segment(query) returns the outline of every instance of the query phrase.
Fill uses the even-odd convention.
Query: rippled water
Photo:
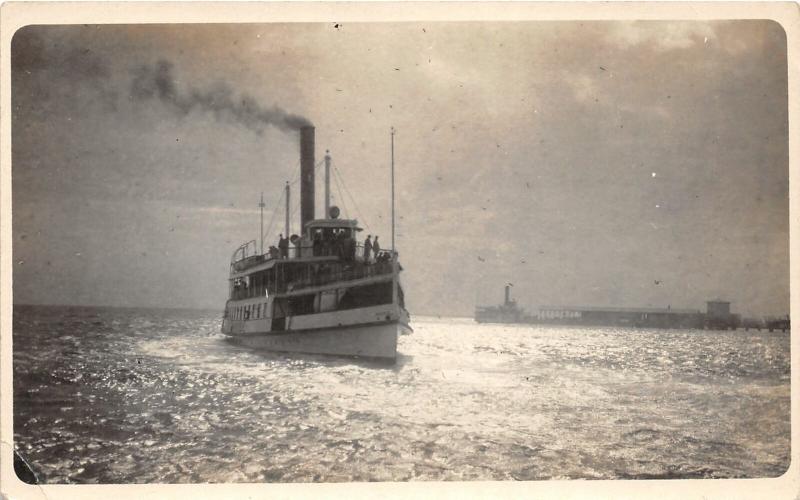
[[[400,338],[398,364],[389,366],[332,358],[261,353],[227,343],[219,333],[219,314],[193,311],[15,306],[14,312],[14,364],[15,444],[45,483],[382,481],[387,480],[521,480],[563,478],[777,477],[788,468],[790,434],[789,333],[719,332],[479,325],[467,320],[416,318],[414,334]]]

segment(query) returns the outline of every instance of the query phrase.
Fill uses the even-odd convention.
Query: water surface
[[[415,334],[400,337],[398,363],[393,366],[325,357],[269,354],[231,345],[219,334],[220,316],[215,312],[169,310],[16,306],[14,310],[14,417],[16,445],[45,483],[261,482],[667,478],[774,477],[788,468],[790,434],[789,333],[655,330],[508,325],[476,325],[471,320],[415,318]]]

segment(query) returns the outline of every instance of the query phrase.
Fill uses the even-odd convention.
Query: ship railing
[[[287,283],[272,284],[268,287],[262,284],[257,286],[248,286],[245,281],[238,284],[232,290],[230,300],[239,300],[258,297],[265,297],[272,293],[280,293],[327,285],[332,283],[345,282],[379,276],[391,275],[393,271],[393,263],[390,261],[365,264],[361,263],[355,263],[342,269],[335,269],[325,264],[320,264],[312,276],[305,278],[295,279]]]
[[[350,256],[343,245],[306,244],[302,245],[293,245],[289,248],[287,257],[281,257],[280,252],[276,247],[270,247],[268,251],[262,254],[258,252],[255,240],[251,240],[239,246],[233,254],[231,260],[231,271],[239,272],[254,266],[270,260],[291,260],[309,257],[335,256],[347,262],[375,264],[389,263],[397,257],[397,253],[389,250],[382,250],[376,255],[374,251],[370,253],[368,261],[365,255],[365,249],[363,244],[359,243],[350,249]]]
[[[394,272],[394,267],[391,261],[375,262],[366,264],[362,263],[357,263],[342,269],[334,270],[326,266],[322,265],[313,276],[301,279],[294,280],[286,285],[286,289],[280,291],[291,291],[305,288],[321,286],[338,282],[345,282],[379,276],[390,275]]]
[[[325,256],[337,256],[344,259],[348,259],[347,251],[344,245],[319,243],[315,245],[311,243],[294,245],[288,248],[288,254],[285,258],[290,260],[299,258]],[[355,246],[350,257],[356,261],[364,262],[365,258],[365,249],[362,243],[355,244]],[[280,250],[273,246],[261,256],[264,261],[272,259],[281,259]],[[379,254],[384,256],[383,259],[387,260],[391,260],[391,251],[387,250],[381,250]],[[372,251],[369,256],[371,262],[377,261],[379,256]],[[245,255],[236,261],[240,261],[253,258]]]
[[[248,267],[259,260],[263,260],[263,256],[258,254],[258,251],[255,240],[251,240],[239,246],[233,253],[231,259],[231,267],[238,270]]]

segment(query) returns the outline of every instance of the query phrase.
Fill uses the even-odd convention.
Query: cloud
[[[598,90],[594,80],[586,75],[579,75],[577,76],[566,80],[569,85],[572,89],[576,100],[580,102],[587,102],[597,97]]]
[[[15,33],[12,42],[12,58],[11,63],[13,72],[29,74],[46,70],[52,75],[84,80],[103,80],[109,77],[110,71],[108,62],[89,47],[82,44],[71,44],[53,43],[52,36],[46,39],[42,36],[41,27],[34,26],[24,28]]]
[[[200,269],[209,291],[187,300],[209,305],[224,303],[225,264],[234,246],[259,234],[258,192],[269,195],[264,219],[282,230],[283,214],[278,198],[298,159],[294,134],[250,133],[271,126],[259,121],[258,110],[275,101],[316,119],[319,152],[330,149],[374,235],[389,236],[389,125],[396,127],[397,239],[409,284],[409,306],[430,312],[468,314],[475,302],[474,289],[501,290],[505,281],[514,280],[521,301],[632,305],[680,300],[689,308],[722,289],[738,308],[780,313],[787,305],[788,231],[785,37],[772,23],[749,21],[737,23],[432,23],[424,25],[366,23],[335,34],[314,25],[218,26],[39,27],[14,42],[14,224],[28,236],[14,251],[28,254],[19,282],[38,283],[34,262],[54,261],[66,250],[82,251],[99,246],[90,263],[103,273],[92,275],[66,259],[54,272],[65,287],[62,294],[32,286],[19,297],[55,301],[72,300],[74,288],[96,294],[95,300],[107,300],[91,286],[95,275],[142,293],[118,298],[122,304],[174,303],[173,293],[152,294],[151,276]],[[110,113],[97,104],[97,87],[120,90],[119,111]],[[656,294],[639,286],[668,274],[676,277]],[[431,278],[432,274],[459,277],[456,286]],[[254,49],[255,29],[264,34]],[[17,83],[37,82],[35,90]]]
[[[621,47],[626,48],[645,46],[649,46],[656,50],[665,51],[690,48],[699,43],[706,43],[716,38],[715,32],[710,24],[695,22],[677,22],[673,23],[641,21],[616,23],[613,29],[609,30],[607,38],[613,43]]]
[[[229,207],[210,206],[208,207],[193,207],[190,209],[195,211],[215,215],[257,215],[261,212],[257,209],[249,209]]]
[[[61,27],[29,26],[17,31],[12,39],[11,54],[12,84],[15,88],[13,99],[26,101],[22,105],[30,108],[45,119],[54,110],[53,106],[65,107],[81,98],[100,104],[107,111],[117,111],[118,92],[111,81],[112,70],[109,60],[98,53],[90,41],[85,40],[85,36],[92,28],[82,27],[81,35],[62,40],[64,33]],[[83,101],[77,107],[85,105]]]

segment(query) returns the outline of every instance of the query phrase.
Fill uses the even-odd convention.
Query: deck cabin
[[[239,247],[232,256],[229,283],[229,295],[224,318],[232,329],[236,330],[252,320],[269,320],[254,328],[260,331],[281,331],[285,326],[285,318],[290,317],[370,307],[397,303],[404,308],[403,292],[396,280],[396,275],[400,270],[397,255],[387,252],[365,258],[363,245],[356,242],[356,235],[362,230],[354,219],[317,219],[308,222],[302,236],[292,236],[288,255],[283,258],[275,248],[264,254],[257,254],[254,240]]]

